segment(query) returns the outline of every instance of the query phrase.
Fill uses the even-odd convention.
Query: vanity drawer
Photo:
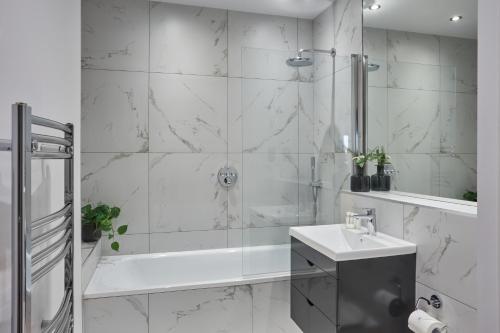
[[[337,287],[338,289],[337,279],[324,271],[312,262],[306,259],[296,252],[292,250],[291,253],[291,285],[295,288],[308,299],[329,318],[332,322],[337,323]]]
[[[296,289],[293,285],[291,288],[291,317],[294,321],[304,333],[336,333],[337,329],[336,324],[332,322],[309,300]]]
[[[338,279],[337,272],[337,263],[333,260],[329,258],[296,239],[292,237],[291,240],[291,249],[299,254],[329,274]]]

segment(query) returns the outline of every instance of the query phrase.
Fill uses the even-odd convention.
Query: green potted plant
[[[111,248],[115,251],[119,251],[120,243],[114,239],[116,234],[121,235],[126,234],[128,227],[127,225],[122,225],[115,229],[113,222],[120,214],[120,208],[116,207],[111,207],[105,204],[99,204],[93,208],[91,203],[86,205],[81,208],[82,216],[82,240],[85,242],[93,242],[99,240],[104,232],[111,241],[112,238]]]
[[[463,199],[468,201],[477,202],[477,192],[468,190],[463,195]]]
[[[352,154],[354,155],[352,159],[354,164],[353,170],[354,172],[350,179],[351,191],[356,192],[370,192],[370,177],[366,175],[366,166],[371,157],[370,153],[367,154]]]
[[[385,150],[383,146],[378,146],[372,151],[370,156],[371,160],[376,161],[377,173],[371,176],[371,189],[375,191],[390,191],[391,183],[391,179],[390,175],[385,174],[385,165],[390,164],[390,156],[386,154]]]

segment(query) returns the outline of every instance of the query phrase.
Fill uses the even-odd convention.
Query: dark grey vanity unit
[[[409,254],[376,258],[342,261],[337,262],[322,254],[298,240],[292,237],[291,264],[291,317],[304,333],[399,333],[410,332],[407,326],[407,320],[415,305],[415,276],[416,254]]]

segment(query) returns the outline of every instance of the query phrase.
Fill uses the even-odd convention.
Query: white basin
[[[358,230],[346,229],[344,224],[329,225],[296,227],[290,228],[289,234],[309,246],[328,257],[336,261],[343,261],[382,257],[411,254],[416,252],[416,245],[406,241],[378,232],[374,235],[368,235],[365,228]]]

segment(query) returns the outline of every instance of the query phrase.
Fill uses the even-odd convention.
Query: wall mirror
[[[457,199],[472,199],[476,193],[477,159],[476,139],[477,127],[477,0],[366,0],[363,5],[363,43],[364,53],[368,58],[368,85],[367,92],[368,126],[368,149],[383,146],[389,154],[396,173],[392,177],[392,190],[415,194]]]

